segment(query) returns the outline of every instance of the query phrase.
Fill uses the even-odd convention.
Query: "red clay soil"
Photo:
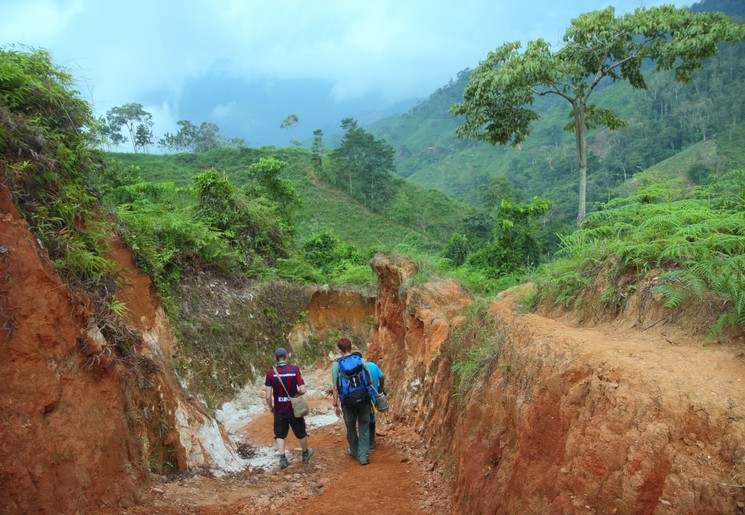
[[[110,248],[108,257],[118,264],[118,286],[116,296],[118,301],[123,302],[127,307],[126,314],[128,321],[138,328],[143,329],[150,329],[156,322],[156,308],[160,303],[153,290],[152,282],[149,276],[138,269],[134,261],[132,251],[124,246],[120,238],[113,238],[110,244]]]
[[[745,344],[741,335],[733,335],[731,340],[704,345],[704,338],[674,323],[674,313],[647,301],[644,311],[631,306],[621,317],[589,327],[570,318],[518,314],[512,307],[516,292],[506,293],[490,307],[495,316],[492,332],[505,331],[504,342],[487,366],[472,377],[470,393],[461,398],[453,396],[452,350],[448,334],[464,323],[463,311],[452,306],[467,303],[468,295],[451,282],[424,283],[403,292],[400,286],[410,272],[385,257],[376,257],[372,265],[379,277],[377,329],[368,352],[392,380],[390,387],[394,414],[406,414],[433,454],[438,452],[455,461],[453,511],[459,513],[736,513],[745,509]],[[686,313],[689,325],[705,329],[708,311]]]
[[[297,440],[291,434],[287,440],[291,466],[284,470],[276,469],[239,474],[220,479],[197,476],[162,480],[146,492],[136,507],[124,512],[129,515],[202,514],[268,514],[272,513],[343,514],[358,510],[400,514],[446,513],[450,511],[450,485],[439,473],[433,473],[436,465],[425,458],[421,439],[410,429],[396,422],[379,424],[376,450],[371,453],[371,464],[363,466],[345,454],[347,446],[343,420],[330,425],[309,430],[309,443],[315,452],[309,464],[302,464]],[[272,445],[272,415],[267,412],[257,416],[245,430],[252,445]],[[328,398],[311,401],[311,407],[325,411],[331,407]]]
[[[657,333],[611,327],[579,328],[534,315],[526,315],[513,330],[510,346],[504,348],[503,360],[511,366],[496,373],[484,383],[481,393],[498,392],[488,403],[470,405],[458,429],[456,453],[460,455],[456,476],[455,502],[466,512],[576,512],[597,510],[624,513],[725,513],[745,503],[745,452],[745,361],[741,344],[707,346],[668,329]]]
[[[192,475],[170,478],[148,477],[138,439],[126,422],[126,405],[115,366],[93,367],[85,338],[92,307],[67,289],[10,201],[7,190],[0,188],[0,341],[4,355],[0,363],[0,513],[251,514],[294,512],[316,514],[376,511],[387,513],[742,513],[745,508],[745,350],[742,338],[705,346],[702,339],[667,323],[669,316],[640,323],[642,313],[629,313],[613,322],[580,327],[575,320],[515,314],[508,297],[491,307],[509,333],[493,364],[476,378],[468,399],[453,399],[452,358],[448,346],[453,329],[464,322],[463,310],[472,300],[453,283],[424,284],[402,295],[399,287],[411,270],[379,259],[375,334],[369,351],[390,379],[393,423],[379,425],[378,447],[365,467],[347,456],[343,422],[311,430],[310,445],[316,450],[310,464],[301,464],[294,437],[289,437],[291,465],[288,469],[245,472],[220,478]],[[112,255],[125,267],[118,297],[128,305],[133,323],[169,358],[170,338],[157,323],[162,314],[146,277],[132,270],[131,256],[115,244]],[[272,443],[271,416],[264,412],[245,429],[253,446]],[[329,398],[311,399],[312,408],[328,410]],[[319,370],[318,385],[327,380],[329,370]]]
[[[101,503],[132,501],[138,483],[144,482],[145,472],[135,466],[138,451],[131,443],[124,415],[124,402],[117,377],[111,369],[98,369],[87,359],[80,342],[89,319],[91,306],[68,290],[54,270],[44,250],[33,237],[11,201],[7,188],[0,187],[0,328],[0,347],[2,351],[0,362],[0,513],[72,513],[94,509]]]

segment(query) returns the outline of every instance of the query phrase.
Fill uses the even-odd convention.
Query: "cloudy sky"
[[[377,111],[400,102],[426,97],[465,68],[474,68],[489,51],[506,41],[525,41],[539,37],[558,42],[571,18],[583,12],[614,5],[618,14],[666,3],[681,6],[692,2],[644,0],[371,0],[127,0],[0,0],[0,44],[19,43],[49,50],[56,62],[76,75],[81,94],[100,115],[113,106],[137,101],[155,116],[156,134],[174,130],[176,120],[212,121],[235,132],[222,135],[246,137],[250,144],[281,144],[280,138],[308,139],[313,130],[329,122],[323,116],[336,119]],[[293,132],[279,132],[280,121],[289,113],[297,113],[301,123]]]

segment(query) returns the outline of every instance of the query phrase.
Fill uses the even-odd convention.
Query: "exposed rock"
[[[464,310],[472,301],[470,294],[455,281],[429,282],[408,290],[402,286],[415,270],[408,261],[395,262],[386,256],[378,255],[372,260],[372,266],[379,279],[379,286],[376,307],[377,328],[372,331],[368,350],[370,358],[381,366],[388,378],[387,389],[393,388],[396,393],[396,401],[393,405],[393,414],[412,419],[418,429],[426,425],[441,424],[446,413],[447,399],[443,399],[439,392],[447,392],[451,384],[449,362],[442,358],[447,355],[446,344],[451,333],[464,319]]]
[[[375,298],[358,293],[325,287],[314,290],[305,310],[306,316],[304,320],[294,326],[287,337],[291,348],[297,350],[305,346],[314,339],[322,339],[328,336],[330,332],[343,330],[346,335],[354,337],[365,342],[372,326],[375,313]]]
[[[0,364],[0,513],[41,512],[53,506],[58,511],[95,510],[103,505],[131,505],[139,488],[148,478],[148,469],[172,458],[172,470],[189,471],[207,465],[232,472],[242,468],[235,450],[214,421],[182,391],[172,369],[173,335],[147,275],[137,271],[130,252],[116,238],[112,242],[111,256],[120,266],[121,281],[116,297],[127,305],[125,313],[133,335],[140,335],[132,354],[122,360],[92,320],[90,301],[79,294],[72,294],[54,271],[46,255],[11,202],[6,187],[0,187],[0,230],[6,250],[0,256],[0,312],[7,320],[8,330],[0,332],[5,355]]]

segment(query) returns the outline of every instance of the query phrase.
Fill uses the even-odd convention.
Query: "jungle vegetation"
[[[148,153],[154,138],[147,114],[131,103],[96,120],[89,105],[80,99],[70,75],[44,50],[14,46],[0,48],[0,179],[65,281],[98,297],[100,322],[126,350],[126,331],[111,323],[123,309],[111,295],[115,278],[106,243],[116,231],[135,253],[140,268],[150,274],[170,316],[179,317],[178,289],[185,278],[208,275],[236,282],[355,285],[369,290],[374,282],[368,262],[377,251],[412,255],[428,274],[456,276],[476,294],[486,297],[529,278],[538,281],[538,300],[580,309],[593,298],[587,294],[601,277],[604,285],[598,309],[617,310],[652,269],[662,270],[656,291],[673,310],[703,299],[717,298],[723,312],[711,333],[745,327],[745,285],[743,251],[745,244],[745,130],[742,121],[745,74],[743,44],[722,43],[717,56],[704,60],[702,69],[690,73],[690,85],[680,85],[673,73],[641,69],[647,88],[640,95],[628,84],[601,84],[594,95],[626,120],[628,127],[612,133],[599,129],[588,132],[588,214],[578,229],[573,222],[579,186],[573,155],[562,136],[562,105],[547,99],[535,105],[542,115],[522,149],[500,149],[454,137],[459,121],[446,112],[466,87],[471,73],[466,72],[397,121],[364,129],[352,118],[340,121],[346,133],[338,145],[328,148],[321,131],[315,131],[311,148],[255,148],[215,137],[214,127],[183,123],[168,154]],[[114,125],[122,138],[134,139],[133,153],[108,153],[101,150]],[[221,335],[227,325],[217,321],[193,331]],[[266,310],[266,319],[281,330],[276,309]]]

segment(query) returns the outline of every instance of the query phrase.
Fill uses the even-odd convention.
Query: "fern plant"
[[[745,174],[734,170],[715,186],[702,189],[686,189],[678,182],[642,188],[633,196],[608,202],[604,210],[589,215],[582,229],[563,239],[560,258],[540,271],[538,283],[539,297],[565,306],[582,302],[582,292],[599,281],[613,285],[601,297],[601,302],[608,302],[622,277],[635,277],[637,281],[654,268],[662,271],[658,283],[652,290],[662,296],[665,306],[676,310],[711,293],[719,299],[724,310],[709,334],[714,337],[725,328],[745,327],[745,278],[742,273],[745,268],[745,204],[738,202],[744,190]]]
[[[91,149],[92,110],[86,102],[77,96],[71,74],[54,64],[48,51],[20,46],[0,47],[0,131],[2,135],[0,162],[7,163],[7,167],[0,167],[4,172],[4,178],[20,210],[38,239],[44,244],[63,277],[70,283],[96,282],[112,274],[114,265],[107,259],[104,232],[93,215],[97,208],[97,199],[89,187],[89,178],[101,163],[101,155]]]

